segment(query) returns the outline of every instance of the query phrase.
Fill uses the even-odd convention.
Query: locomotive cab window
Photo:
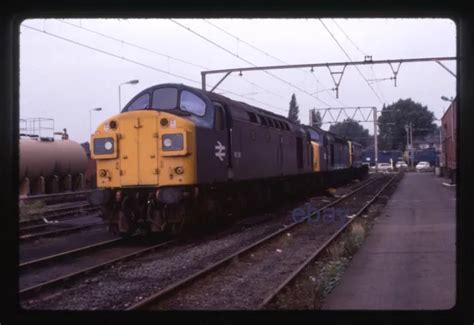
[[[148,109],[150,105],[150,95],[147,93],[145,93],[145,94],[136,99],[133,103],[130,104],[126,110],[127,111],[131,111],[143,109]]]
[[[189,112],[198,116],[204,116],[206,107],[206,105],[204,101],[196,95],[188,91],[184,90],[181,94],[180,105],[180,109],[184,111]]]
[[[153,100],[152,107],[156,109],[165,110],[169,110],[177,108],[177,106],[178,90],[175,88],[160,88],[153,91]]]

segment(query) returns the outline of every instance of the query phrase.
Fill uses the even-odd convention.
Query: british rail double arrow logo
[[[225,152],[225,148],[220,141],[217,141],[217,145],[215,147],[216,150],[215,155],[217,157],[222,161],[224,161],[224,158],[226,154]]]

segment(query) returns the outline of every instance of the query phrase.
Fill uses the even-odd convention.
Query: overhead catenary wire
[[[335,19],[331,19],[338,28],[350,42],[364,57],[367,56],[368,56],[368,54],[362,50],[360,48],[352,39],[343,29],[337,22]],[[382,90],[377,83],[376,86],[379,91],[382,98],[385,103],[386,101],[386,100]],[[377,80],[377,77],[373,68],[373,66],[370,66],[371,72],[372,70],[373,79]]]
[[[352,38],[348,36],[348,35],[337,22],[335,19],[331,19],[338,28],[352,44],[363,56],[367,56],[367,53],[366,53],[358,47],[356,43],[352,40]]]
[[[122,39],[116,38],[107,34],[99,32],[90,28],[86,28],[86,27],[74,24],[63,19],[55,19],[60,22],[86,31],[115,41],[126,45],[140,49],[147,52],[180,62],[189,65],[193,66],[200,69],[208,69],[207,67],[194,63],[163,53],[141,46],[137,44],[126,41]]]
[[[255,50],[279,62],[280,63],[288,65],[286,61],[282,60],[275,56],[263,50],[233,34],[229,32],[221,27],[205,19],[203,21],[210,25],[228,35],[232,37],[238,41],[243,43]],[[312,73],[308,71],[301,69],[303,72],[308,73],[316,80],[316,82],[320,84],[323,88],[327,88],[328,87],[321,82],[320,82],[318,78]],[[346,105],[343,103],[337,98],[334,99],[339,102],[344,105]],[[313,95],[317,93],[320,93],[320,91],[317,91],[310,94]]]
[[[250,65],[256,68],[256,65],[250,61],[249,61],[235,53],[222,46],[206,37],[197,32],[193,30],[189,27],[182,24],[173,19],[169,20],[186,30],[205,40],[229,54]],[[281,81],[302,92],[314,98],[322,103],[327,106],[331,106],[329,104],[322,100],[316,97],[305,90],[269,72],[264,70],[263,72],[271,76],[276,79]]]
[[[280,59],[272,55],[267,52],[260,49],[248,42],[236,36],[215,24],[205,19],[203,21],[217,29],[230,36],[245,44],[250,47],[259,52],[267,56],[272,58],[277,61],[284,64],[288,64],[287,63]]]
[[[190,62],[179,58],[144,47],[112,36],[99,32],[95,30],[74,24],[61,19],[57,19],[58,21],[76,28],[81,29],[94,34],[98,35],[102,37],[107,38],[126,45],[137,48],[150,53],[164,57],[168,59],[174,60],[178,62],[193,66],[202,70],[210,70],[210,68],[205,66]],[[245,78],[243,78],[246,82],[268,93],[280,98],[285,99],[281,94],[276,93],[249,80]]]
[[[341,45],[337,39],[333,34],[322,20],[323,19],[319,19],[319,20],[329,34],[351,63],[352,62],[353,62],[349,55],[347,53]],[[364,79],[371,90],[375,95],[381,104],[383,104],[383,102],[379,95],[377,93],[370,84],[366,78],[357,66],[358,65],[354,65],[357,70],[363,79]]]
[[[52,37],[58,38],[63,40],[85,48],[111,56],[115,57],[122,60],[142,66],[160,72],[167,74],[195,83],[199,83],[199,82],[189,78],[163,70],[159,68],[154,67],[125,57],[96,48],[73,40],[42,30],[23,24],[20,26],[42,33],[46,34]]]
[[[187,77],[170,72],[155,67],[147,64],[142,63],[138,61],[106,51],[67,38],[53,33],[23,24],[20,26],[58,39],[59,39],[100,53],[111,56],[124,61],[138,65],[143,67],[179,78],[197,84],[201,85],[201,82]],[[262,102],[246,96],[243,96],[234,92],[220,88],[222,89],[230,94],[254,101],[285,112],[288,110],[266,103]]]

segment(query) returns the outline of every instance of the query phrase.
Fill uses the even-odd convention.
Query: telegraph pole
[[[378,148],[377,121],[377,111],[376,107],[373,107],[373,111],[374,129],[374,152],[375,168],[375,172],[378,172]]]
[[[413,168],[414,162],[413,163],[414,158],[413,151],[413,125],[410,121],[409,127],[410,133],[410,150],[411,164],[411,168]]]
[[[406,137],[407,135],[406,149],[408,153],[409,162],[410,164],[410,153],[409,149],[410,151],[409,140],[409,125],[407,124],[405,125]]]

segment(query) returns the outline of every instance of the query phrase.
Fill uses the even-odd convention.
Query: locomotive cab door
[[[225,162],[227,167],[232,168],[232,150],[231,131],[232,133],[231,124],[231,119],[227,111],[224,106],[218,103],[214,103],[215,108],[214,125],[214,129],[218,137],[222,138],[225,143],[227,152]]]
[[[227,117],[227,113],[223,105],[213,102],[214,118],[213,125],[210,129],[201,127],[197,129],[197,134],[198,180],[201,183],[217,183],[227,181],[228,177],[228,171],[231,164],[231,152],[229,137],[229,129],[230,125]]]

